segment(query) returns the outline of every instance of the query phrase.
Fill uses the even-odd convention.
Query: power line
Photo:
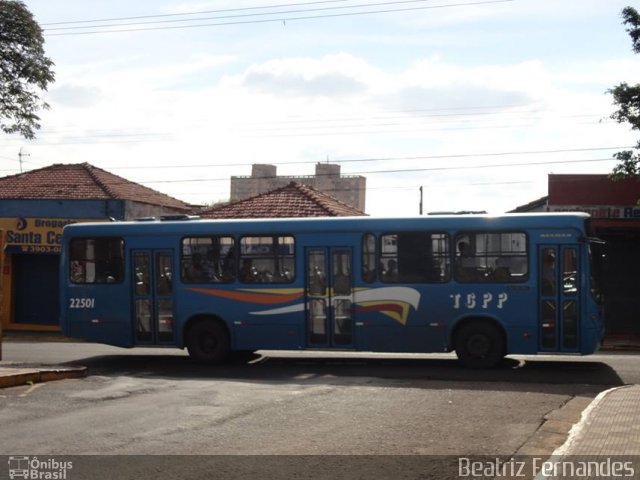
[[[580,163],[598,162],[609,161],[613,161],[613,158],[608,158],[604,159],[587,159],[575,160],[553,161],[546,161],[522,163],[507,163],[501,164],[475,165],[459,167],[440,167],[418,168],[408,169],[386,170],[369,171],[358,173],[361,175],[367,175],[383,173],[409,173],[425,171],[437,171],[471,169],[498,168],[507,167],[517,167],[541,165]]]
[[[305,137],[386,134],[408,134],[418,132],[431,132],[465,130],[484,130],[530,128],[535,121],[546,120],[546,117],[538,116],[514,118],[530,122],[518,124],[482,124],[466,122],[453,122],[445,124],[440,121],[435,127],[428,123],[401,122],[343,125],[326,125],[290,127],[282,133],[277,130],[271,131],[264,129],[256,132],[252,131],[243,132],[239,131],[238,135],[243,138],[282,138]],[[176,134],[166,133],[132,134],[122,133],[76,136],[67,136],[60,134],[64,139],[60,141],[46,141],[47,135],[57,135],[55,133],[46,133],[34,142],[33,146],[86,145],[94,145],[159,142],[173,142]],[[579,119],[592,117],[597,114],[578,114],[559,117],[565,119],[570,118]],[[601,121],[577,121],[577,125],[590,125],[601,124]],[[10,146],[14,144],[10,141],[3,146]],[[90,141],[95,138],[100,141]],[[324,129],[336,129],[327,131]]]
[[[445,159],[460,158],[479,157],[517,155],[547,154],[592,151],[609,150],[627,148],[633,148],[631,147],[593,147],[589,148],[558,149],[544,150],[517,151],[503,152],[477,153],[421,156],[393,157],[381,157],[364,159],[350,160],[344,160],[347,161],[383,161],[387,160],[391,161],[406,160],[435,159]]]
[[[440,108],[397,110],[391,110],[386,115],[368,116],[308,118],[293,118],[282,120],[269,120],[268,124],[273,125],[321,122],[331,122],[353,120],[385,119],[402,118],[410,119],[434,116],[465,116],[520,113],[534,113],[548,111],[543,109],[528,110],[523,112],[504,111],[490,112],[476,112],[477,110],[496,109],[507,109],[530,106],[529,102],[521,104],[503,104],[480,106],[446,107]],[[167,132],[152,132],[131,128],[109,129],[102,128],[98,129],[86,130],[89,134],[83,136],[88,137],[131,136],[159,136],[172,135]],[[69,127],[65,128],[45,128],[38,131],[39,135],[63,135],[69,133],[75,133],[76,127]],[[244,122],[239,125],[257,126],[266,125],[268,122]],[[433,114],[422,114],[428,112],[457,112],[455,113]],[[603,115],[600,113],[594,113],[590,115]],[[417,113],[421,115],[413,115]]]
[[[285,133],[281,134],[272,133],[268,134],[245,135],[245,138],[279,138],[302,137],[333,136],[360,135],[368,135],[386,133],[400,133],[430,132],[447,131],[475,130],[510,129],[529,128],[535,125],[534,123],[524,123],[522,124],[490,125],[482,126],[475,125],[465,126],[438,127],[432,128],[421,127],[390,130],[344,130],[332,132]],[[577,125],[595,125],[603,122],[578,122]]]
[[[391,169],[360,171],[353,172],[343,175],[347,177],[382,174],[409,173],[441,171],[497,168],[512,167],[522,167],[542,165],[555,165],[581,163],[606,162],[614,161],[614,158],[596,158],[594,159],[556,160],[548,161],[524,162],[476,165],[456,166],[429,167],[413,168]],[[163,183],[180,183],[203,182],[230,181],[230,177],[206,178],[201,178],[183,179],[157,180],[137,180],[135,181],[148,184]],[[296,178],[296,176],[276,176],[259,177],[262,179],[271,179]],[[115,185],[120,184],[128,184],[131,180],[124,180],[121,182],[111,182]],[[330,176],[334,174],[317,174],[314,177]],[[423,158],[451,158],[446,156],[436,156],[438,157],[421,157]],[[404,159],[415,159],[420,157],[398,157]],[[464,157],[468,155],[460,155],[460,157]],[[245,178],[250,179],[253,177],[246,177]]]
[[[444,159],[448,160],[470,158],[500,157],[506,156],[551,154],[585,152],[595,151],[618,150],[633,148],[635,146],[609,146],[607,147],[595,147],[556,149],[512,151],[454,154],[432,155],[376,157],[332,159],[331,163],[340,164],[370,162],[388,162]],[[248,163],[239,163],[193,164],[155,165],[152,170],[167,169],[217,168],[240,167],[251,166],[256,163],[266,163],[276,166],[303,165],[312,165],[320,163],[316,160],[284,162],[276,162],[259,160]],[[130,166],[114,167],[110,169],[119,171],[126,170],[150,170],[149,166],[128,165]],[[41,166],[41,164],[31,161],[25,162]],[[16,158],[1,157],[12,160]]]
[[[239,11],[245,11],[261,9],[276,8],[281,8],[295,6],[346,2],[352,0],[325,0],[323,1],[319,1],[299,3],[294,3],[275,5],[252,7],[213,10],[165,14],[146,15],[123,17],[86,20],[67,21],[57,22],[41,23],[40,26],[72,24],[78,23],[94,23],[101,22],[122,21],[155,18],[162,18],[180,16],[198,15],[214,13],[219,13]]]
[[[445,5],[422,6],[418,7],[399,8],[339,13],[302,16],[284,17],[267,19],[239,20],[235,21],[201,24],[168,26],[141,28],[109,29],[111,26],[104,26],[108,29],[77,32],[45,33],[48,36],[59,36],[82,35],[109,33],[118,33],[148,31],[168,30],[222,26],[267,23],[277,23],[318,19],[344,17],[375,14],[405,12],[441,8],[450,8],[512,2],[517,0],[487,0],[473,2]],[[429,0],[411,0],[414,1],[431,1]],[[102,28],[97,25],[96,28]]]
[[[441,117],[487,115],[503,115],[507,112],[488,112],[484,113],[470,114],[430,115],[411,117],[387,117],[387,119],[401,119],[407,121],[401,122],[393,122],[381,123],[373,122],[357,124],[355,123],[349,123],[348,119],[341,123],[339,119],[337,122],[327,122],[326,124],[293,126],[286,128],[290,131],[311,130],[342,129],[346,127],[356,128],[365,127],[387,127],[411,125],[429,125],[429,123],[421,123],[414,121],[423,117]],[[601,114],[575,114],[573,115],[561,115],[552,118],[560,118],[564,119],[575,118],[586,118],[599,117]],[[548,119],[548,117],[540,115],[510,117],[510,120],[543,120]],[[259,131],[266,132],[272,131],[276,129],[280,130],[277,126],[277,121],[265,128],[258,128]],[[448,124],[464,124],[468,122],[455,120],[454,122],[448,121]],[[372,117],[371,120],[376,120],[385,121],[385,117]],[[503,120],[500,118],[495,119],[482,119],[490,121]],[[442,125],[443,121],[439,121],[436,125]],[[476,128],[472,123],[468,128]],[[527,112],[510,112],[513,113],[529,113]],[[486,128],[491,128],[491,125],[486,125]],[[287,136],[286,132],[280,136]],[[343,133],[352,133],[339,130]],[[477,126],[477,128],[484,128],[481,126]]]
[[[349,176],[404,173],[411,173],[441,171],[456,170],[463,170],[514,167],[521,167],[541,165],[554,165],[581,163],[604,162],[610,162],[615,160],[612,158],[601,158],[597,159],[561,160],[557,161],[545,161],[521,163],[507,163],[482,165],[460,166],[433,167],[375,170],[352,172],[344,175]],[[222,178],[204,178],[182,179],[158,180],[146,180],[141,182],[149,184],[164,183],[168,184],[175,183],[229,181],[228,177]],[[261,179],[276,179],[289,176],[268,176],[266,177],[261,177]],[[315,175],[316,178],[324,175]],[[245,177],[250,180],[253,177]]]
[[[328,122],[333,123],[340,121],[346,122],[366,120],[385,120],[402,119],[411,120],[421,118],[466,117],[496,115],[526,114],[533,113],[542,113],[549,110],[540,109],[520,111],[506,111],[506,109],[525,105],[503,105],[505,106],[472,107],[467,107],[440,109],[408,110],[395,112],[387,115],[359,116],[346,117],[346,116],[337,117],[289,119],[264,122],[250,122],[246,124],[250,126],[273,125],[302,124]],[[461,112],[451,113],[422,113],[425,112],[439,112],[453,110],[465,110],[467,109],[503,109],[503,111]],[[600,113],[592,114],[580,114],[580,116],[584,116],[603,115]]]
[[[343,164],[341,163],[375,162],[412,160],[447,159],[500,156],[521,155],[529,155],[550,154],[593,151],[612,150],[616,150],[628,148],[634,148],[627,146],[614,146],[610,147],[601,147],[579,148],[539,150],[494,152],[461,154],[431,155],[413,156],[381,157],[374,157],[353,159],[332,159],[330,163]],[[175,165],[159,165],[154,167],[154,169],[187,168],[196,168],[235,167],[250,166],[258,162],[250,163],[201,164]],[[277,162],[265,162],[276,166],[315,164],[320,163],[316,160],[311,161]],[[117,167],[118,170],[139,169],[148,169],[148,166],[128,166],[124,167]]]
[[[44,31],[67,30],[88,29],[97,27],[102,28],[123,26],[146,25],[150,25],[167,23],[186,22],[227,19],[234,18],[254,17],[280,15],[286,14],[314,12],[332,10],[350,9],[401,4],[420,3],[429,2],[433,0],[395,0],[395,1],[333,7],[327,7],[307,9],[301,9],[243,14],[228,15],[212,17],[204,17],[196,19],[182,19],[162,20],[147,22],[121,23],[114,24],[66,27],[62,27],[46,29]],[[231,9],[229,10],[220,10],[217,12],[235,11],[244,9]],[[282,21],[281,16],[276,21]],[[254,7],[250,9],[255,9],[260,7]]]
[[[532,103],[520,103],[518,104],[506,104],[484,105],[462,106],[456,107],[427,108],[392,111],[390,113],[394,113],[408,114],[430,112],[456,112],[462,110],[475,110],[498,109],[506,109],[532,106]],[[284,120],[275,123],[289,123],[293,122],[297,123],[304,122],[311,122],[319,120],[328,121],[332,121],[336,118],[334,117],[325,118],[319,119],[298,119]],[[457,115],[473,115],[473,113],[457,113]],[[350,119],[361,119],[366,117],[346,117]],[[502,113],[500,112],[491,112],[494,113]]]
[[[471,106],[390,111],[386,114],[361,116],[350,116],[311,118],[307,117],[257,122],[243,122],[234,124],[241,132],[244,127],[250,132],[254,131],[267,133],[274,128],[287,131],[339,129],[339,134],[353,133],[344,131],[345,127],[359,128],[364,127],[376,128],[375,133],[398,133],[396,129],[381,130],[380,127],[419,126],[420,130],[413,129],[404,131],[423,131],[423,127],[431,124],[420,120],[424,119],[446,117],[469,117],[470,120],[478,116],[478,122],[491,121],[502,119],[540,120],[548,118],[539,116],[548,111],[552,119],[601,117],[603,113],[595,112],[586,114],[569,112],[559,115],[554,115],[554,109],[544,109],[510,110],[532,104],[503,104],[501,105]],[[149,141],[169,141],[175,137],[175,132],[161,132],[131,128],[86,130],[80,133],[77,128],[50,129],[46,128],[39,132],[37,145],[76,145],[94,142],[82,141],[90,138],[107,139],[119,139],[115,141],[101,141],[100,144],[111,143],[139,143]],[[486,125],[472,123],[464,119],[458,122],[438,121],[441,127],[429,130],[445,129],[442,125],[452,123],[468,130],[476,128],[508,128],[500,125]],[[44,143],[48,136],[62,137],[62,141]],[[301,136],[294,133],[282,133],[276,136]],[[311,132],[305,136],[312,136],[324,134],[319,132]],[[385,120],[401,120],[396,122],[378,123]],[[484,111],[488,109],[502,109],[503,111]],[[355,133],[366,135],[367,131],[360,131]],[[12,145],[11,140],[3,145]],[[269,137],[275,136],[272,132]],[[332,131],[325,134],[331,135]]]
[[[410,120],[417,118],[442,117],[447,117],[497,115],[525,114],[532,113],[553,112],[553,109],[544,109],[538,108],[521,111],[522,110],[510,110],[515,108],[535,106],[531,103],[514,104],[478,105],[471,106],[451,107],[420,109],[414,109],[390,111],[388,114],[376,115],[350,116],[311,118],[292,118],[280,120],[274,120],[254,122],[248,122],[241,124],[250,126],[273,125],[301,124],[325,122],[367,120],[405,119]],[[596,112],[591,114],[576,114],[571,116],[594,116],[606,115],[607,113]],[[482,111],[478,112],[478,110],[498,110],[496,111]],[[440,112],[450,112],[448,113],[438,113]]]
[[[597,147],[554,149],[513,151],[493,152],[479,152],[460,154],[426,155],[412,156],[399,156],[332,159],[331,163],[339,164],[369,162],[379,162],[421,160],[446,159],[504,156],[550,154],[584,152],[594,151],[615,150],[634,148],[634,146],[609,146],[605,147]],[[315,164],[320,163],[316,160],[297,161],[287,162],[276,162],[265,160],[260,160],[249,163],[238,163],[192,164],[156,165],[152,169],[168,169],[213,168],[240,167],[251,166],[257,163],[266,163],[276,166],[281,166]],[[130,165],[122,167],[114,167],[114,170],[129,170],[142,169],[149,170],[149,166]],[[3,157],[12,160],[16,160],[8,157]],[[29,163],[35,163],[30,160]]]
[[[425,186],[429,191],[433,190],[454,187],[477,187],[501,185],[517,185],[532,184],[537,182],[531,181],[495,181],[490,182],[480,182],[458,183],[441,183]],[[406,190],[409,188],[418,188],[419,185],[389,185],[373,187],[369,186],[365,187],[367,192],[374,191],[401,190]],[[328,193],[337,193],[351,191],[353,190],[349,188],[323,188],[321,192]],[[210,196],[215,196],[228,195],[228,191],[216,190],[207,189],[206,194]],[[187,191],[174,191],[170,195],[181,195],[194,194],[193,190]]]

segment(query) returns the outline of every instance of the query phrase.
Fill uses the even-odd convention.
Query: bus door
[[[543,245],[539,247],[538,265],[539,285],[539,351],[572,352],[579,352],[580,328],[579,316],[580,278],[578,255],[580,245],[572,244],[564,245]]]
[[[349,348],[353,347],[353,317],[352,312],[353,296],[352,249],[340,247],[315,247],[306,249],[305,277],[306,281],[306,300],[307,342],[309,347],[320,347]]]
[[[175,344],[174,305],[173,293],[174,289],[173,282],[174,267],[172,250],[132,250],[132,258],[133,265],[132,294],[133,302],[135,345]]]

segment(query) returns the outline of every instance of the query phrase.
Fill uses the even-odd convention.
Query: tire
[[[224,324],[218,321],[212,320],[200,320],[189,328],[186,335],[186,344],[189,354],[194,360],[205,363],[217,364],[222,362],[228,358],[230,351],[230,341],[228,332]]]
[[[242,364],[247,363],[260,357],[255,351],[251,350],[238,350],[230,353],[229,358],[231,361],[236,362]]]
[[[505,342],[502,333],[495,327],[487,323],[479,322],[473,322],[460,327],[455,336],[455,350],[460,363],[467,368],[481,369],[494,367],[501,361],[505,354]]]

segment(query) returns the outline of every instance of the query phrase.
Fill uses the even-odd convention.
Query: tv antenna
[[[23,173],[23,166],[22,168],[23,161],[23,157],[27,156],[27,157],[31,155],[27,153],[23,153],[23,147],[21,147],[18,154],[19,160],[20,169],[20,173]]]

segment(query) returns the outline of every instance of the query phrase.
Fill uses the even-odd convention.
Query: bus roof
[[[274,232],[292,233],[300,231],[310,232],[347,231],[357,231],[412,230],[418,228],[438,229],[442,230],[487,229],[499,230],[507,228],[576,228],[583,230],[588,214],[579,212],[525,213],[494,215],[447,215],[404,217],[324,217],[290,218],[238,219],[202,219],[190,217],[183,220],[170,220],[150,219],[128,221],[79,223],[67,225],[64,229],[65,236],[82,235],[142,235],[160,231],[167,234],[200,234],[213,233],[244,234]]]

